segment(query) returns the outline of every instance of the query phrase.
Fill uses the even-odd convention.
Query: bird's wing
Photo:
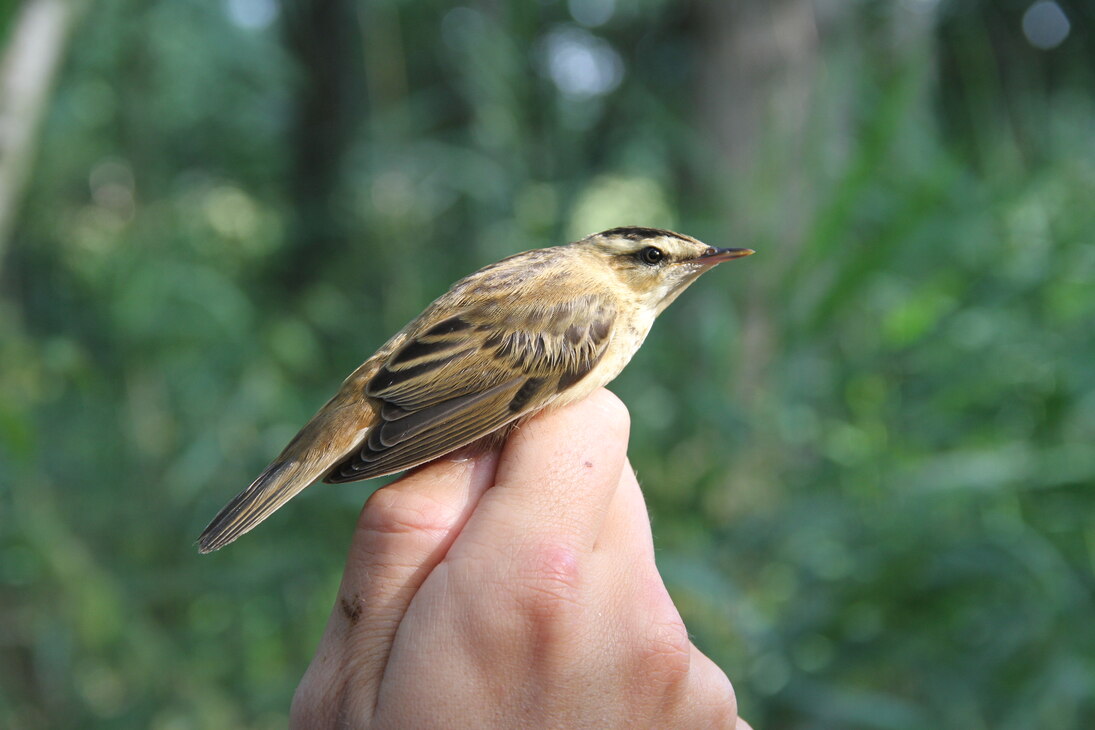
[[[365,394],[381,403],[379,419],[361,446],[327,473],[325,481],[333,483],[349,482],[401,471],[443,455],[476,440],[529,413],[535,412],[588,374],[604,354],[610,340],[616,312],[610,302],[601,297],[576,297],[560,303],[537,302],[522,308],[510,309],[504,317],[497,316],[504,303],[469,308],[421,331],[396,350],[366,386]]]

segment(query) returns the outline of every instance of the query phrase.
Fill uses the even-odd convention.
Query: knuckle
[[[382,488],[370,497],[362,511],[357,526],[359,530],[389,535],[412,534],[423,534],[433,535],[446,532],[456,520],[458,516],[455,509],[417,491]]]
[[[709,688],[707,697],[699,699],[697,705],[706,707],[710,718],[706,726],[717,728],[736,728],[738,718],[738,706],[734,689],[729,679],[724,675],[713,686]]]
[[[688,677],[691,669],[691,643],[683,622],[679,619],[656,623],[640,641],[637,647],[637,663],[642,675],[664,687],[680,686]]]
[[[534,624],[552,624],[572,620],[583,607],[583,576],[578,553],[571,547],[555,540],[541,540],[520,552],[515,566],[512,596],[518,611]]]
[[[687,689],[681,693],[684,703],[683,708],[692,719],[689,724],[699,726],[717,728],[736,728],[738,719],[738,705],[733,685],[725,673],[707,657],[697,651],[693,655],[693,666]]]
[[[465,554],[448,562],[455,584],[474,578],[481,588],[468,597],[461,623],[465,640],[474,646],[474,654],[492,667],[497,661],[513,662],[516,650],[530,666],[551,666],[562,657],[566,657],[576,641],[581,641],[584,611],[583,572],[576,552],[564,544],[541,539],[512,549],[503,554],[487,551]]]

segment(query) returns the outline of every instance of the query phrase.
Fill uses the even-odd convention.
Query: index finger
[[[503,549],[508,545],[519,545],[536,536],[550,536],[553,542],[563,542],[578,550],[591,551],[601,532],[626,459],[629,420],[626,408],[618,398],[606,390],[600,389],[581,401],[533,418],[511,435],[500,457],[493,488],[487,491],[454,545],[454,551],[471,546],[490,544]]]

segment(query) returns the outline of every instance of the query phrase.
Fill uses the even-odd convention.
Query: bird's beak
[[[746,248],[720,248],[710,247],[702,254],[693,260],[693,262],[707,266],[712,266],[727,260],[748,256],[754,254],[754,250]]]

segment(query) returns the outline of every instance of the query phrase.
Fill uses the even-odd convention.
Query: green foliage
[[[308,91],[322,62],[301,34],[314,5],[287,1],[273,26],[252,28],[232,19],[234,3],[101,0],[82,20],[54,95],[26,202],[0,273],[0,726],[31,728],[280,727],[332,604],[355,515],[375,484],[314,488],[231,549],[200,559],[192,543],[207,519],[260,470],[355,365],[457,277],[505,255],[612,225],[660,224],[760,254],[704,278],[667,312],[615,388],[632,410],[632,459],[649,498],[662,571],[695,640],[734,680],[744,716],[759,728],[1083,728],[1095,723],[1095,566],[1095,245],[1095,166],[1090,31],[1076,17],[1073,36],[1057,51],[1040,53],[1023,44],[1017,9],[943,2],[923,49],[906,53],[888,30],[898,3],[859,3],[841,31],[824,34],[800,130],[774,123],[756,139],[757,163],[748,173],[728,169],[706,134],[699,113],[707,29],[696,8],[660,0],[620,4],[606,26],[580,30],[562,2],[451,5],[430,0],[333,4],[347,33],[329,42],[339,77],[319,98]],[[606,95],[565,94],[543,68],[549,34],[563,31],[604,39],[619,55],[623,81]]]

